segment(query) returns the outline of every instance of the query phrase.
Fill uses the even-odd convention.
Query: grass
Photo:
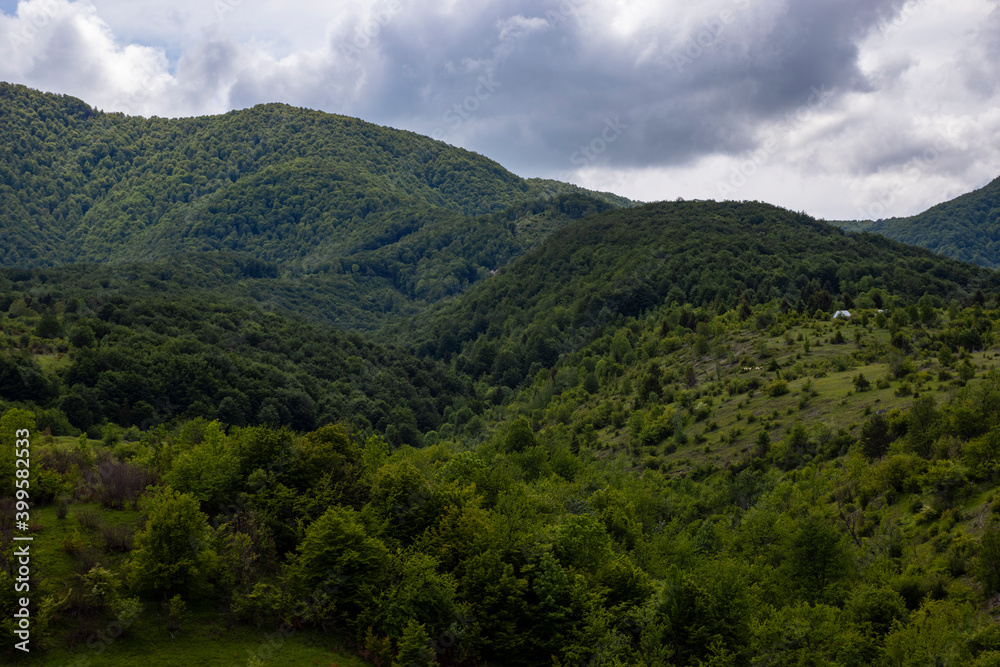
[[[292,632],[282,637],[273,629],[257,629],[240,626],[228,627],[220,622],[219,614],[211,610],[202,610],[193,613],[181,631],[174,636],[165,628],[164,614],[153,604],[146,604],[144,613],[123,635],[116,637],[116,628],[111,622],[90,624],[80,633],[81,641],[76,648],[52,650],[22,664],[45,665],[72,665],[81,664],[106,667],[188,667],[192,665],[230,667],[249,665],[363,667],[369,664],[355,656],[348,655],[338,638],[312,631]]]
[[[72,358],[67,354],[35,354],[34,359],[39,365],[42,371],[46,373],[57,371],[70,367],[72,364]]]

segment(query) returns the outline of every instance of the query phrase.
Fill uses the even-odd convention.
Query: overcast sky
[[[264,102],[280,102],[359,117],[371,122],[416,131],[486,155],[519,175],[556,178],[646,201],[680,198],[763,200],[828,219],[906,216],[981,186],[1000,175],[1000,0],[532,0],[358,0],[338,3],[253,0],[0,0],[0,79],[78,97],[98,108],[142,115],[183,116],[219,113]]]

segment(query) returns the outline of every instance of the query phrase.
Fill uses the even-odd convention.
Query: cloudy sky
[[[647,201],[680,198],[764,200],[829,219],[877,218],[912,214],[1000,177],[1000,0],[487,0],[350,0],[342,2],[246,0],[0,0],[0,79],[78,97],[99,108],[143,115],[180,116],[211,114],[275,101],[359,117],[372,122],[416,131],[491,157],[519,175],[557,178]]]

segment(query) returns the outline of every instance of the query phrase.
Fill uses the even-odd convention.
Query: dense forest
[[[274,104],[208,117],[183,119],[141,118],[100,112],[71,97],[40,94],[25,87],[0,83],[0,223],[5,239],[1,265],[22,267],[84,261],[120,261],[161,258],[181,250],[225,250],[251,252],[257,257],[306,269],[349,255],[360,248],[388,245],[451,212],[472,217],[501,211],[528,201],[587,191],[560,182],[522,179],[483,157],[412,133],[380,127],[355,119]],[[599,199],[613,205],[629,204],[623,197],[594,193]],[[429,241],[441,244],[442,232],[433,232]]]
[[[0,266],[23,268],[90,261],[113,265],[171,261],[179,253],[227,252],[247,255],[276,266],[275,280],[262,296],[268,307],[279,306],[349,328],[374,328],[386,312],[416,312],[426,304],[460,292],[534,246],[551,231],[591,213],[633,204],[627,199],[558,182],[518,177],[486,158],[412,133],[380,127],[355,119],[273,104],[213,117],[182,119],[141,118],[100,112],[71,97],[42,94],[24,87],[0,83],[0,231],[5,241],[0,250]]]
[[[1000,594],[1000,276],[993,270],[756,202],[665,202],[643,206],[562,185],[523,181],[483,159],[423,138],[325,114],[271,106],[204,119],[137,119],[97,112],[79,101],[0,86],[8,135],[2,166],[12,250],[0,270],[0,441],[30,431],[31,473],[18,479],[14,448],[0,448],[0,633],[15,638],[19,563],[12,537],[31,535],[31,654],[0,645],[4,662],[29,665],[558,665],[563,666],[1000,665],[997,601]],[[277,115],[290,116],[232,169],[212,172]],[[348,206],[381,189],[387,177],[398,186],[365,216]],[[288,195],[316,216],[289,222],[272,206]],[[69,140],[80,153],[61,182],[50,169]],[[99,127],[114,150],[86,159]],[[14,520],[26,488],[32,505],[26,530]],[[217,236],[244,214],[246,233]],[[408,155],[434,155],[426,169],[413,169]]]

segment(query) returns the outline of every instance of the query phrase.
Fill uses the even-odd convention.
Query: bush
[[[89,531],[97,528],[101,526],[102,522],[99,512],[91,507],[81,507],[76,510],[74,515],[80,525],[85,529]]]
[[[777,379],[767,385],[765,389],[766,394],[772,397],[778,397],[787,394],[789,391],[788,384],[785,380]]]
[[[134,545],[134,529],[127,525],[119,524],[105,524],[100,527],[100,532],[104,540],[107,550],[116,552],[125,553],[131,551]]]
[[[167,630],[172,633],[180,631],[188,615],[186,604],[179,594],[176,594],[168,601],[163,604],[164,609],[167,613]]]
[[[151,481],[151,477],[143,467],[127,463],[106,462],[98,467],[99,486],[98,496],[102,504],[109,509],[123,509],[127,503],[134,507],[137,501]]]

